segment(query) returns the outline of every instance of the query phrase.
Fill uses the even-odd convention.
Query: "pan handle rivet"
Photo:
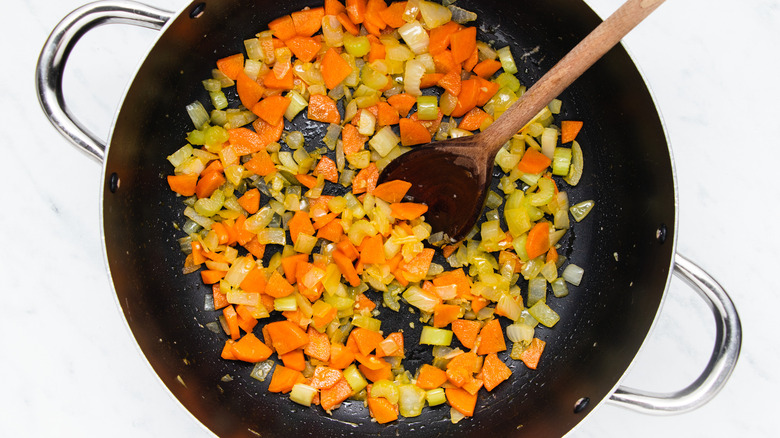
[[[191,19],[195,19],[200,18],[203,14],[205,9],[206,3],[202,2],[194,6],[190,12],[189,15]]]
[[[574,414],[579,413],[583,411],[588,405],[590,401],[588,397],[584,397],[577,400],[577,401],[574,406]]]
[[[659,243],[663,244],[665,241],[667,237],[667,228],[665,224],[661,224],[657,230],[656,233],[656,238]]]
[[[109,189],[112,193],[116,193],[116,190],[119,188],[120,184],[120,180],[117,174],[115,172],[110,175],[108,183],[109,183]]]

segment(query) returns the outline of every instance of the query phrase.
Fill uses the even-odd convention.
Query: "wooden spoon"
[[[426,204],[429,209],[425,216],[435,232],[442,231],[453,241],[462,240],[476,224],[482,213],[487,193],[491,185],[495,157],[499,149],[528,123],[550,102],[623,38],[629,32],[665,0],[628,0],[575,47],[521,97],[500,117],[484,131],[473,136],[450,139],[420,146],[390,162],[380,175],[379,182],[403,180],[413,184],[407,194],[412,201]]]

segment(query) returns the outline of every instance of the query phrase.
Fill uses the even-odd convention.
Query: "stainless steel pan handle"
[[[44,45],[38,60],[36,72],[36,86],[40,103],[44,112],[57,130],[77,147],[98,161],[103,161],[107,143],[90,132],[72,116],[64,100],[62,88],[62,81],[65,65],[74,46],[84,34],[95,27],[105,24],[120,23],[160,30],[173,15],[171,12],[132,1],[97,1],[76,9],[65,17],[54,29]]]
[[[714,315],[716,324],[716,333],[715,346],[709,362],[701,375],[691,384],[685,388],[676,392],[663,394],[623,387],[619,387],[610,398],[611,403],[645,413],[664,415],[682,413],[695,409],[707,403],[722,389],[736,365],[741,346],[742,333],[740,320],[734,304],[724,289],[712,277],[699,267],[678,253],[675,258],[674,272],[698,293],[710,308]]]

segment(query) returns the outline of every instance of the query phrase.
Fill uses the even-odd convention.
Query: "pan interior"
[[[266,392],[267,385],[248,377],[253,365],[221,360],[219,354],[225,339],[203,327],[218,314],[204,311],[204,298],[210,291],[197,274],[182,275],[183,255],[179,252],[177,238],[184,236],[173,224],[183,224],[181,203],[168,188],[164,178],[172,170],[165,157],[183,145],[185,133],[193,129],[184,108],[195,99],[209,102],[200,80],[210,77],[215,59],[243,51],[243,41],[266,27],[270,20],[313,3],[299,0],[278,3],[262,0],[247,2],[209,0],[198,19],[189,17],[195,1],[167,27],[141,67],[125,98],[113,131],[105,171],[104,222],[107,256],[118,299],[133,333],[153,368],[176,397],[205,425],[220,436],[307,436],[379,435],[384,436],[486,436],[561,436],[575,426],[617,383],[643,342],[659,307],[669,273],[675,232],[675,197],[672,167],[663,128],[642,78],[622,47],[616,48],[562,94],[563,108],[560,119],[583,120],[585,127],[578,138],[585,155],[585,173],[579,185],[569,191],[571,203],[593,198],[597,206],[582,223],[574,223],[560,250],[571,262],[585,268],[584,281],[565,298],[550,302],[563,319],[552,329],[536,330],[548,344],[538,370],[532,371],[508,358],[515,375],[486,396],[482,391],[474,417],[452,425],[447,405],[424,409],[423,415],[382,426],[372,422],[361,402],[348,402],[329,417],[318,408],[304,408],[279,395]],[[531,84],[601,21],[583,2],[567,0],[528,2],[458,0],[458,6],[478,13],[479,39],[511,46],[524,85]],[[396,314],[386,309],[382,313],[386,330],[404,327],[407,345],[415,344],[417,333],[407,327],[415,318],[407,312]],[[299,116],[285,128],[301,130],[310,138],[321,136],[325,126]],[[428,358],[430,353],[414,347],[408,355],[410,370]],[[577,412],[574,405],[584,396],[591,401]],[[120,185],[112,192],[111,181],[119,177]],[[229,374],[231,382],[219,380]]]

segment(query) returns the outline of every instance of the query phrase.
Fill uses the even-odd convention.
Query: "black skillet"
[[[316,3],[300,0],[284,2],[211,0],[189,4],[178,15],[136,3],[109,1],[93,3],[74,11],[54,29],[40,56],[36,83],[44,111],[58,130],[81,149],[104,163],[103,227],[106,256],[117,297],[138,344],[165,385],[197,419],[219,436],[511,436],[552,437],[566,434],[605,399],[639,410],[664,413],[683,412],[704,404],[718,392],[735,366],[741,342],[739,317],[724,290],[702,270],[675,253],[677,215],[674,171],[664,129],[644,81],[621,45],[610,52],[562,94],[563,118],[584,120],[585,128],[578,138],[587,161],[582,181],[568,192],[573,201],[596,199],[597,207],[583,222],[574,224],[562,243],[561,253],[586,271],[582,284],[566,298],[549,300],[562,319],[554,328],[536,331],[548,343],[539,369],[532,371],[500,354],[515,372],[512,378],[478,401],[475,416],[452,425],[447,405],[424,409],[423,415],[384,425],[373,423],[361,402],[348,401],[330,417],[317,408],[303,408],[285,397],[266,392],[267,385],[248,377],[252,366],[218,358],[225,339],[203,328],[217,316],[202,309],[207,290],[197,275],[181,275],[182,257],[173,223],[183,223],[181,203],[168,188],[164,178],[171,168],[165,157],[183,144],[184,133],[192,129],[184,106],[196,99],[209,100],[199,81],[210,76],[215,59],[243,50],[242,41],[264,28],[271,19]],[[62,70],[72,47],[85,32],[98,25],[118,22],[160,29],[160,35],[128,89],[107,144],[86,131],[67,111],[61,88]],[[692,385],[673,394],[653,394],[617,386],[638,351],[658,314],[672,272],[680,274],[707,302],[716,318],[716,346],[706,370]],[[479,39],[511,46],[524,84],[532,84],[601,21],[581,0],[524,1],[460,0],[458,6],[478,13]],[[410,328],[411,313],[382,310],[383,330],[404,329],[407,345],[407,369],[413,370],[431,358],[430,348],[414,347],[421,325]],[[301,130],[316,143],[325,128],[300,116],[286,127]],[[219,381],[227,373],[235,378],[230,382]]]

